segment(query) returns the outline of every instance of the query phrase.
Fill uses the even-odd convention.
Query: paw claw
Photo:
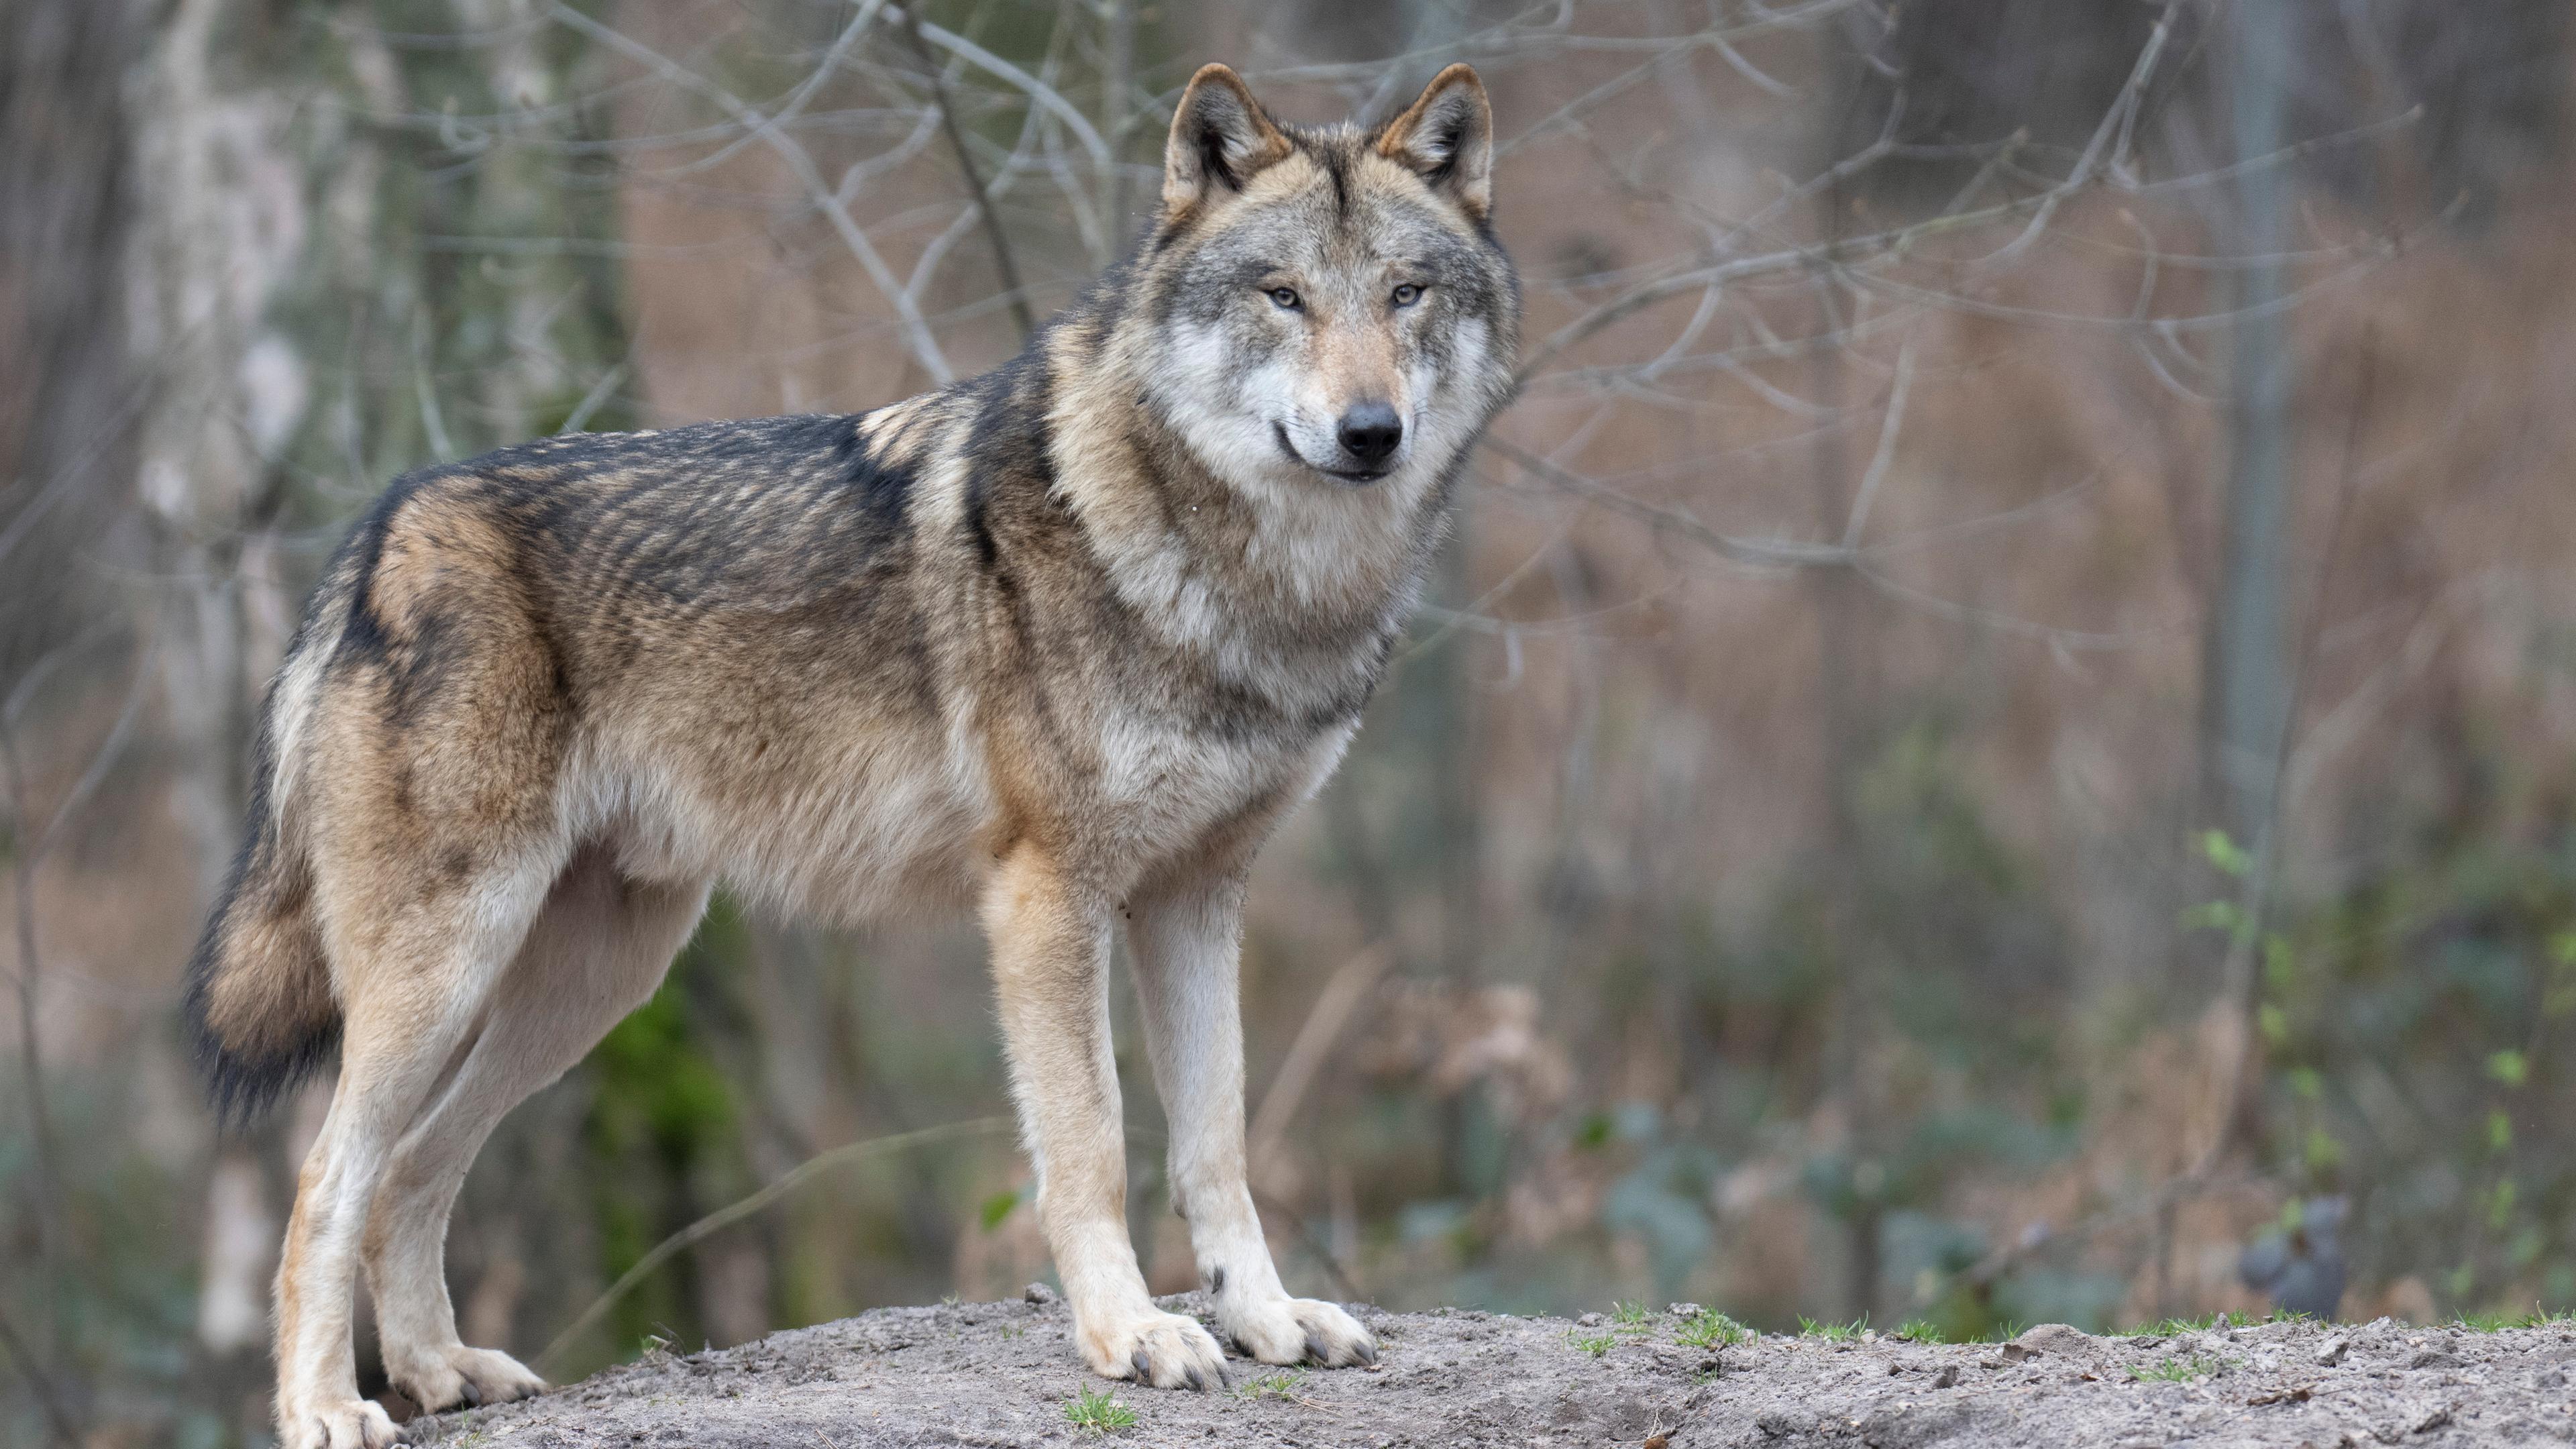
[[[300,1413],[281,1416],[283,1422],[294,1426],[282,1436],[286,1449],[391,1449],[398,1441],[398,1432],[383,1409],[373,1401],[356,1399],[316,1405]]]
[[[1246,1355],[1264,1363],[1283,1365],[1311,1363],[1324,1368],[1376,1363],[1376,1345],[1368,1331],[1336,1304],[1281,1296],[1260,1301],[1232,1302],[1220,1305],[1219,1312],[1225,1331]]]
[[[399,1369],[389,1364],[389,1378],[404,1394],[430,1413],[505,1403],[544,1392],[544,1380],[503,1352],[454,1345],[412,1352]]]
[[[1223,1381],[1223,1355],[1212,1335],[1194,1318],[1152,1310],[1149,1306],[1129,1317],[1110,1310],[1087,1322],[1078,1315],[1078,1337],[1087,1366],[1104,1378],[1127,1379],[1149,1387],[1205,1389],[1211,1381]]]

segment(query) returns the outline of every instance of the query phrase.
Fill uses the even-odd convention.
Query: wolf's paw
[[[1078,1328],[1078,1338],[1087,1367],[1104,1378],[1126,1379],[1160,1388],[1211,1389],[1225,1385],[1224,1356],[1215,1339],[1195,1318],[1147,1309],[1141,1312],[1108,1315]]]
[[[1373,1336],[1339,1306],[1327,1302],[1282,1296],[1240,1304],[1226,1303],[1219,1311],[1220,1325],[1244,1352],[1263,1363],[1285,1365],[1308,1362],[1327,1367],[1376,1363],[1377,1349]]]
[[[532,1396],[545,1390],[544,1380],[505,1353],[493,1350],[453,1345],[414,1351],[398,1366],[388,1363],[388,1377],[395,1386],[430,1413],[458,1407],[493,1405]]]
[[[389,1449],[398,1442],[398,1431],[384,1410],[372,1401],[353,1398],[313,1403],[280,1413],[282,1449]]]

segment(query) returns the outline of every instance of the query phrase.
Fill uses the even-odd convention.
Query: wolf
[[[655,988],[719,882],[757,904],[842,921],[973,914],[985,930],[1012,1094],[1036,1176],[1035,1208],[1091,1372],[1165,1388],[1223,1383],[1225,1354],[1202,1322],[1154,1306],[1124,1225],[1125,1162],[1106,985],[1114,931],[1129,940],[1154,1079],[1170,1118],[1169,1179],[1220,1334],[1260,1363],[1368,1364],[1377,1346],[1344,1308],[1286,1293],[1247,1187],[1236,953],[1248,870],[1259,845],[1335,768],[1381,675],[1445,528],[1468,447],[1510,393],[1521,299],[1491,219],[1492,111],[1474,70],[1453,65],[1382,125],[1277,123],[1231,69],[1210,64],[1190,81],[1169,129],[1159,209],[1131,254],[996,371],[877,411],[551,438],[397,479],[328,562],[262,710],[246,841],[189,969],[185,1009],[222,1112],[252,1111],[337,1052],[337,1086],[300,1178],[275,1285],[276,1416],[288,1449],[385,1449],[396,1430],[357,1390],[351,1341],[355,1275],[365,1272],[391,1384],[427,1408],[513,1400],[544,1385],[505,1352],[462,1344],[442,1274],[447,1218],[471,1159],[504,1113],[572,1065]]]

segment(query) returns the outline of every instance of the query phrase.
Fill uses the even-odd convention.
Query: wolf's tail
[[[219,1117],[229,1123],[253,1116],[326,1060],[338,1043],[342,1019],[314,912],[312,865],[299,778],[325,668],[339,646],[347,602],[326,582],[270,692],[257,739],[247,833],[187,970],[183,1017]]]

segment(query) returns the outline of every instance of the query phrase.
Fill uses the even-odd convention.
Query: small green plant
[[[1832,1345],[1857,1341],[1866,1329],[1867,1321],[1865,1316],[1846,1323],[1819,1322],[1802,1316],[1799,1321],[1801,1336],[1818,1338]]]
[[[1684,1346],[1708,1350],[1730,1347],[1751,1341],[1754,1336],[1753,1331],[1724,1313],[1711,1309],[1705,1309],[1681,1324],[1677,1332],[1678,1341]]]
[[[1615,1302],[1610,1315],[1612,1330],[1616,1335],[1633,1336],[1651,1334],[1656,1315],[1642,1302]]]
[[[1289,1400],[1294,1398],[1306,1375],[1305,1369],[1288,1369],[1256,1377],[1235,1390],[1237,1397],[1255,1401],[1265,1398]]]
[[[1943,1333],[1933,1321],[1927,1318],[1919,1317],[1905,1321],[1895,1332],[1895,1337],[1900,1340],[1915,1343],[1939,1343],[1944,1341]]]
[[[1079,1431],[1096,1436],[1133,1427],[1140,1421],[1137,1412],[1105,1392],[1085,1387],[1065,1408],[1065,1416]]]
[[[2119,1336],[2138,1337],[2171,1337],[2182,1333],[2203,1331],[2215,1325],[2215,1314],[2192,1318],[2171,1317],[2138,1325],[2119,1331]]]
[[[2171,1317],[2114,1331],[2114,1336],[2137,1337],[2172,1337],[2184,1333],[2201,1332],[2220,1327],[2249,1327],[2280,1323],[2315,1322],[2309,1315],[2291,1311],[2275,1311],[2260,1317],[2215,1313],[2194,1318]]]
[[[1569,1341],[1574,1348],[1595,1358],[1601,1357],[1618,1342],[1615,1334],[1604,1334],[1589,1336],[1570,1334]]]
[[[2455,1326],[2468,1332],[2491,1333],[2509,1329],[2564,1325],[2576,1320],[2576,1315],[2565,1312],[2554,1313],[2536,1306],[2527,1312],[2515,1313],[2491,1312],[2467,1314],[2455,1319]]]
[[[2133,1365],[2128,1369],[2133,1379],[2144,1382],[2186,1382],[2205,1377],[2214,1377],[2235,1365],[2233,1361],[2206,1355],[2197,1355],[2189,1358],[2166,1357],[2153,1365]]]

